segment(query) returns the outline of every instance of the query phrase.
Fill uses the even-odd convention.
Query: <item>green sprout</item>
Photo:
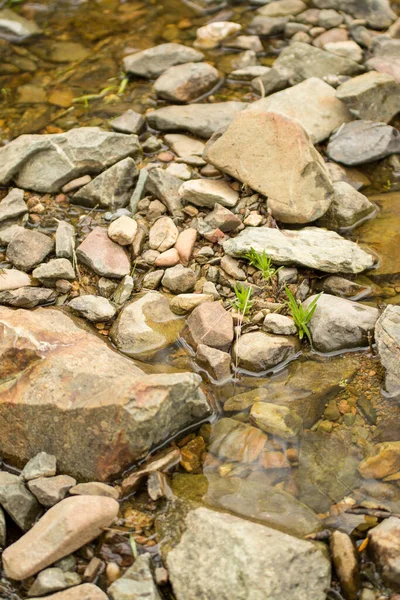
[[[276,276],[282,267],[275,269],[272,265],[272,258],[267,256],[265,249],[262,253],[258,252],[253,248],[252,248],[243,256],[248,260],[250,265],[261,271],[262,275],[264,279],[267,283],[272,280],[273,277]]]
[[[230,301],[231,304],[240,314],[245,315],[249,312],[251,308],[253,303],[251,299],[253,291],[251,287],[245,287],[242,283],[238,283],[234,285],[235,300]]]
[[[312,341],[310,332],[308,328],[308,324],[312,317],[316,309],[318,301],[322,293],[318,294],[306,309],[301,303],[298,303],[290,290],[285,285],[285,290],[288,300],[286,303],[297,328],[300,341],[306,335],[312,347]]]

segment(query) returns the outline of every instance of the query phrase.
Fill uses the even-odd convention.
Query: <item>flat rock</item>
[[[330,563],[320,548],[311,543],[229,514],[218,513],[205,508],[199,508],[189,514],[186,520],[186,530],[179,544],[168,554],[167,565],[174,593],[178,600],[192,600],[200,598],[210,600],[226,598],[262,600],[267,596],[272,600],[287,598],[294,600],[305,600],[311,597],[316,600],[324,600],[326,587],[330,585]],[[218,560],[222,555],[225,559],[224,565]]]
[[[345,57],[358,63],[362,63],[363,59],[363,50],[355,41],[351,40],[345,40],[341,41],[329,42],[323,44],[323,49],[336,55]]]
[[[271,95],[250,105],[248,110],[265,111],[279,113],[293,119],[297,119],[308,133],[313,143],[321,142],[329,137],[333,131],[353,118],[348,108],[337,98],[335,89],[317,77],[311,77],[296,85]]]
[[[169,145],[172,151],[176,153],[179,157],[196,156],[202,156],[204,149],[205,143],[182,134],[166,134],[164,137],[165,142]]]
[[[35,268],[32,273],[32,276],[42,282],[50,281],[54,281],[59,279],[72,280],[76,279],[75,271],[70,261],[65,258],[55,258],[46,263],[42,263]]]
[[[181,64],[191,62],[198,62],[203,60],[204,56],[201,52],[188,46],[174,43],[166,43],[141,51],[129,55],[124,58],[124,70],[129,74],[135,75],[151,79],[159,76],[170,67]]]
[[[203,293],[204,294],[192,293],[187,294],[180,294],[175,296],[170,299],[169,304],[170,308],[175,314],[180,315],[185,315],[193,311],[196,307],[205,302],[213,301],[213,297],[209,294]]]
[[[142,359],[148,358],[175,342],[184,324],[182,320],[169,310],[168,300],[161,294],[157,292],[148,292],[138,299],[125,306],[119,315],[110,332],[111,338],[119,350],[130,357]]]
[[[72,203],[81,205],[92,208],[98,206],[112,210],[128,206],[138,175],[138,171],[135,162],[132,157],[128,157],[115,164],[92,180],[92,181],[78,190],[71,199]]]
[[[225,207],[218,203],[216,203],[213,210],[204,219],[211,227],[219,229],[224,232],[228,232],[233,231],[242,223],[241,219],[235,214]]]
[[[89,482],[87,483],[81,483],[70,488],[69,493],[71,495],[89,495],[110,497],[119,500],[119,493],[117,489],[113,487],[102,482]]]
[[[197,206],[210,208],[214,209],[216,204],[226,207],[234,207],[237,203],[239,199],[239,193],[232,188],[227,182],[220,180],[196,179],[183,183],[179,190],[179,194],[183,201],[188,202]]]
[[[142,598],[148,600],[161,600],[161,597],[154,582],[151,569],[151,555],[147,553],[138,557],[132,566],[125,571],[123,575],[108,587],[107,592],[111,600],[139,600]]]
[[[36,231],[26,229],[15,234],[8,245],[7,250],[7,259],[17,268],[23,271],[29,271],[44,260],[54,249],[54,243],[52,239],[46,235]]]
[[[0,39],[4,39],[13,43],[19,43],[32,37],[38,35],[42,32],[35,22],[27,19],[11,10],[7,8],[0,10]]]
[[[0,308],[0,319],[2,331],[0,349],[0,415],[0,452],[5,459],[20,466],[43,450],[57,457],[59,470],[81,480],[103,481],[117,474],[142,456],[146,456],[150,449],[191,424],[200,420],[209,414],[208,404],[200,388],[201,378],[194,374],[146,375],[128,359],[112,350],[103,340],[84,329],[68,316],[56,309],[38,309],[33,312]],[[167,310],[163,307],[161,313],[161,319]]]
[[[385,386],[388,394],[393,397],[400,397],[400,376],[398,367],[400,358],[400,306],[387,306],[385,310],[376,323],[375,335],[378,351],[382,365],[386,368],[386,373]]]
[[[221,382],[229,380],[231,376],[231,355],[215,348],[211,348],[203,344],[199,344],[197,347],[196,356],[196,363],[205,369],[212,378],[218,382]]]
[[[357,550],[348,534],[338,530],[335,530],[330,539],[330,549],[335,569],[345,596],[349,600],[357,600],[358,594],[360,587],[359,562]]]
[[[131,272],[130,258],[126,250],[121,246],[112,241],[108,236],[106,228],[96,227],[77,248],[76,254],[79,262],[89,267],[96,273],[101,276],[120,279]]]
[[[307,9],[307,5],[301,0],[275,0],[258,9],[257,13],[263,16],[272,17],[276,17],[295,16],[300,13]]]
[[[24,200],[24,191],[14,187],[0,203],[0,223],[9,219],[16,219],[21,216],[28,212],[28,208]]]
[[[24,272],[16,269],[2,269],[0,275],[0,292],[15,290],[22,287],[29,287],[31,284],[31,277]]]
[[[374,162],[395,153],[400,153],[400,132],[395,128],[384,123],[370,121],[359,120],[346,124],[335,133],[331,137],[327,149],[328,157],[335,161],[347,165],[352,166]]]
[[[29,490],[27,490],[23,482],[19,477],[3,470],[0,474],[0,504],[22,531],[28,531],[33,525],[40,514],[42,509],[36,499]]]
[[[211,453],[220,458],[230,461],[245,463],[252,463],[257,460],[265,446],[268,436],[258,428],[252,426],[246,423],[242,423],[236,420],[229,418],[223,418],[213,424],[210,435],[209,449]]]
[[[57,593],[47,596],[47,600],[108,600],[107,596],[100,588],[93,584],[85,583]],[[33,598],[30,600],[42,600],[41,596],[40,598]]]
[[[268,197],[268,205],[275,217],[281,221],[289,223],[305,223],[313,221],[323,215],[330,206],[333,189],[329,174],[321,156],[315,149],[303,128],[297,121],[277,113],[252,111],[245,111],[236,116],[233,122],[222,135],[216,134],[206,146],[204,158],[219,169],[229,174],[256,191]],[[283,180],[279,175],[283,170],[288,176]]]
[[[384,122],[388,123],[400,110],[400,85],[393,77],[385,73],[380,73],[376,71],[370,71],[370,72],[360,75],[345,82],[338,87],[336,91],[336,97],[348,106],[349,110],[356,118],[364,120]]]
[[[145,128],[146,123],[144,117],[130,108],[121,115],[110,121],[109,124],[114,131],[121,133],[130,134],[134,134],[139,135]]]
[[[187,106],[170,106],[158,109],[148,114],[147,119],[150,126],[155,129],[168,132],[181,131],[185,131],[201,137],[207,139],[215,132],[221,128],[226,127],[232,120],[235,114],[245,108],[248,104],[240,102],[230,101],[228,102],[205,104],[191,104]]]
[[[240,368],[250,372],[264,372],[269,370],[281,363],[294,358],[299,350],[299,343],[297,338],[280,336],[259,332],[250,332],[242,335],[239,340],[235,342],[233,349],[233,356]]]
[[[327,294],[323,294],[318,301],[316,309],[308,325],[311,335],[314,348],[318,351],[326,353],[365,347],[369,345],[369,336],[372,338],[376,322],[379,316],[378,309],[345,299]],[[311,296],[302,304],[306,309],[316,296]]]
[[[214,302],[206,302],[201,304],[193,310],[187,321],[187,327],[184,332],[184,336],[190,344],[196,348],[200,343],[224,351],[228,350],[233,340],[234,335],[232,315],[223,308],[221,304]]]
[[[237,237],[226,241],[223,245],[224,250],[228,255],[241,257],[253,247],[258,252],[266,252],[267,256],[271,257],[274,263],[284,265],[300,265],[331,273],[341,272],[346,273],[359,273],[373,266],[374,262],[373,256],[364,251],[355,243],[345,239],[335,232],[313,227],[307,227],[296,231],[292,230],[280,230],[269,228],[250,228],[243,229]]]
[[[54,506],[35,524],[33,528],[16,542],[7,548],[2,557],[4,570],[10,579],[22,580],[33,575],[85,545],[97,537],[103,532],[103,528],[111,525],[118,513],[119,505],[117,501],[111,498],[87,496],[78,496],[66,499]]]
[[[106,322],[113,318],[117,311],[115,306],[106,298],[100,296],[90,295],[89,294],[76,297],[69,301],[67,305],[74,313],[87,319],[92,322]]]
[[[49,507],[53,506],[65,498],[69,491],[76,483],[75,479],[67,475],[59,475],[52,477],[40,477],[28,482],[28,488],[37,499],[42,506]]]
[[[218,71],[210,64],[201,62],[197,63],[193,62],[189,62],[184,64],[170,67],[158,78],[154,84],[154,89],[158,97],[173,102],[178,102],[186,103],[194,101],[211,90],[218,82],[220,78]]]
[[[84,127],[70,130],[64,133],[43,135],[27,134],[19,137],[0,149],[0,184],[7,185],[12,179],[20,187],[24,189],[31,189],[38,192],[51,193],[59,191],[66,183],[84,174],[98,173],[102,170],[129,156],[136,156],[141,152],[137,136],[103,131],[96,127]]]
[[[344,229],[354,227],[367,217],[373,215],[376,211],[376,207],[368,199],[368,198],[359,192],[352,186],[345,182],[334,182],[334,195],[330,206],[328,210],[318,221],[319,226],[335,229]]]
[[[56,457],[45,452],[39,452],[38,454],[28,461],[23,470],[21,474],[23,481],[29,481],[41,477],[53,477],[56,473]]]
[[[0,304],[2,305],[28,309],[30,308],[34,308],[39,305],[46,305],[54,302],[57,296],[56,292],[52,289],[40,287],[23,287],[13,290],[0,292]]]
[[[333,8],[337,10],[341,10],[357,19],[365,19],[370,27],[378,29],[385,29],[389,27],[396,17],[394,12],[390,9],[390,4],[388,0],[364,0],[360,2],[359,0],[314,0],[313,4],[319,8],[323,9],[328,8]]]

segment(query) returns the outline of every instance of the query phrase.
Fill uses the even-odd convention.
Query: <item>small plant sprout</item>
[[[318,301],[322,293],[322,292],[317,296],[314,299],[306,309],[301,303],[298,303],[290,290],[285,285],[285,290],[288,300],[286,303],[297,328],[300,341],[306,335],[312,347],[312,341],[310,332],[308,328],[308,324],[312,317],[316,309]]]
[[[252,306],[253,302],[251,301],[252,293],[253,291],[251,287],[245,287],[242,283],[238,283],[234,285],[235,299],[230,302],[233,308],[235,308],[238,312],[244,316],[249,312]]]
[[[249,261],[250,264],[261,272],[264,279],[267,283],[271,281],[277,274],[282,267],[275,269],[272,265],[272,258],[267,256],[265,249],[262,253],[258,252],[253,248],[251,248],[250,251],[245,254],[245,258]]]

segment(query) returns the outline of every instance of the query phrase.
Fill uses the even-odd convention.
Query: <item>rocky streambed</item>
[[[400,6],[385,0],[255,0],[251,2],[190,1],[69,3],[5,3],[0,10],[0,396],[0,495],[1,599],[103,600],[195,600],[398,600],[400,592],[400,265],[398,248],[400,225]]]

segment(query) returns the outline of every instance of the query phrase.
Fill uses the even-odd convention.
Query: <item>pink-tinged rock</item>
[[[154,263],[156,267],[172,267],[176,265],[180,262],[180,257],[178,252],[175,248],[171,248],[164,252],[157,257]]]
[[[108,600],[108,596],[98,587],[92,584],[86,583],[54,594],[46,596],[46,600]],[[42,600],[43,597],[39,598],[33,598],[30,600]]]
[[[197,233],[196,229],[192,228],[188,228],[180,233],[178,238],[175,244],[175,248],[178,252],[181,260],[183,264],[187,265],[189,262],[193,252],[197,237]]]
[[[118,514],[119,504],[115,499],[97,496],[78,496],[65,499],[53,507],[36,523],[32,529],[5,550],[2,556],[3,567],[7,576],[15,580],[23,580],[39,572],[55,562],[77,550],[96,538],[103,532],[103,528],[110,526]]]
[[[20,271],[16,269],[3,269],[0,273],[0,292],[18,289],[24,287],[31,286],[31,279],[29,275],[24,272]]]
[[[346,41],[349,39],[348,31],[346,29],[334,28],[323,33],[314,39],[313,44],[315,46],[322,49],[326,44],[330,43]]]
[[[233,320],[232,315],[224,309],[222,305],[216,302],[204,302],[194,309],[187,321],[187,326],[184,335],[190,344],[197,348],[198,344],[202,344],[225,351],[229,349],[234,337]]]
[[[79,262],[89,267],[96,273],[101,276],[120,279],[131,272],[131,265],[129,256],[126,250],[118,244],[112,241],[108,236],[107,230],[100,227],[96,227],[79,246],[76,252]]]

